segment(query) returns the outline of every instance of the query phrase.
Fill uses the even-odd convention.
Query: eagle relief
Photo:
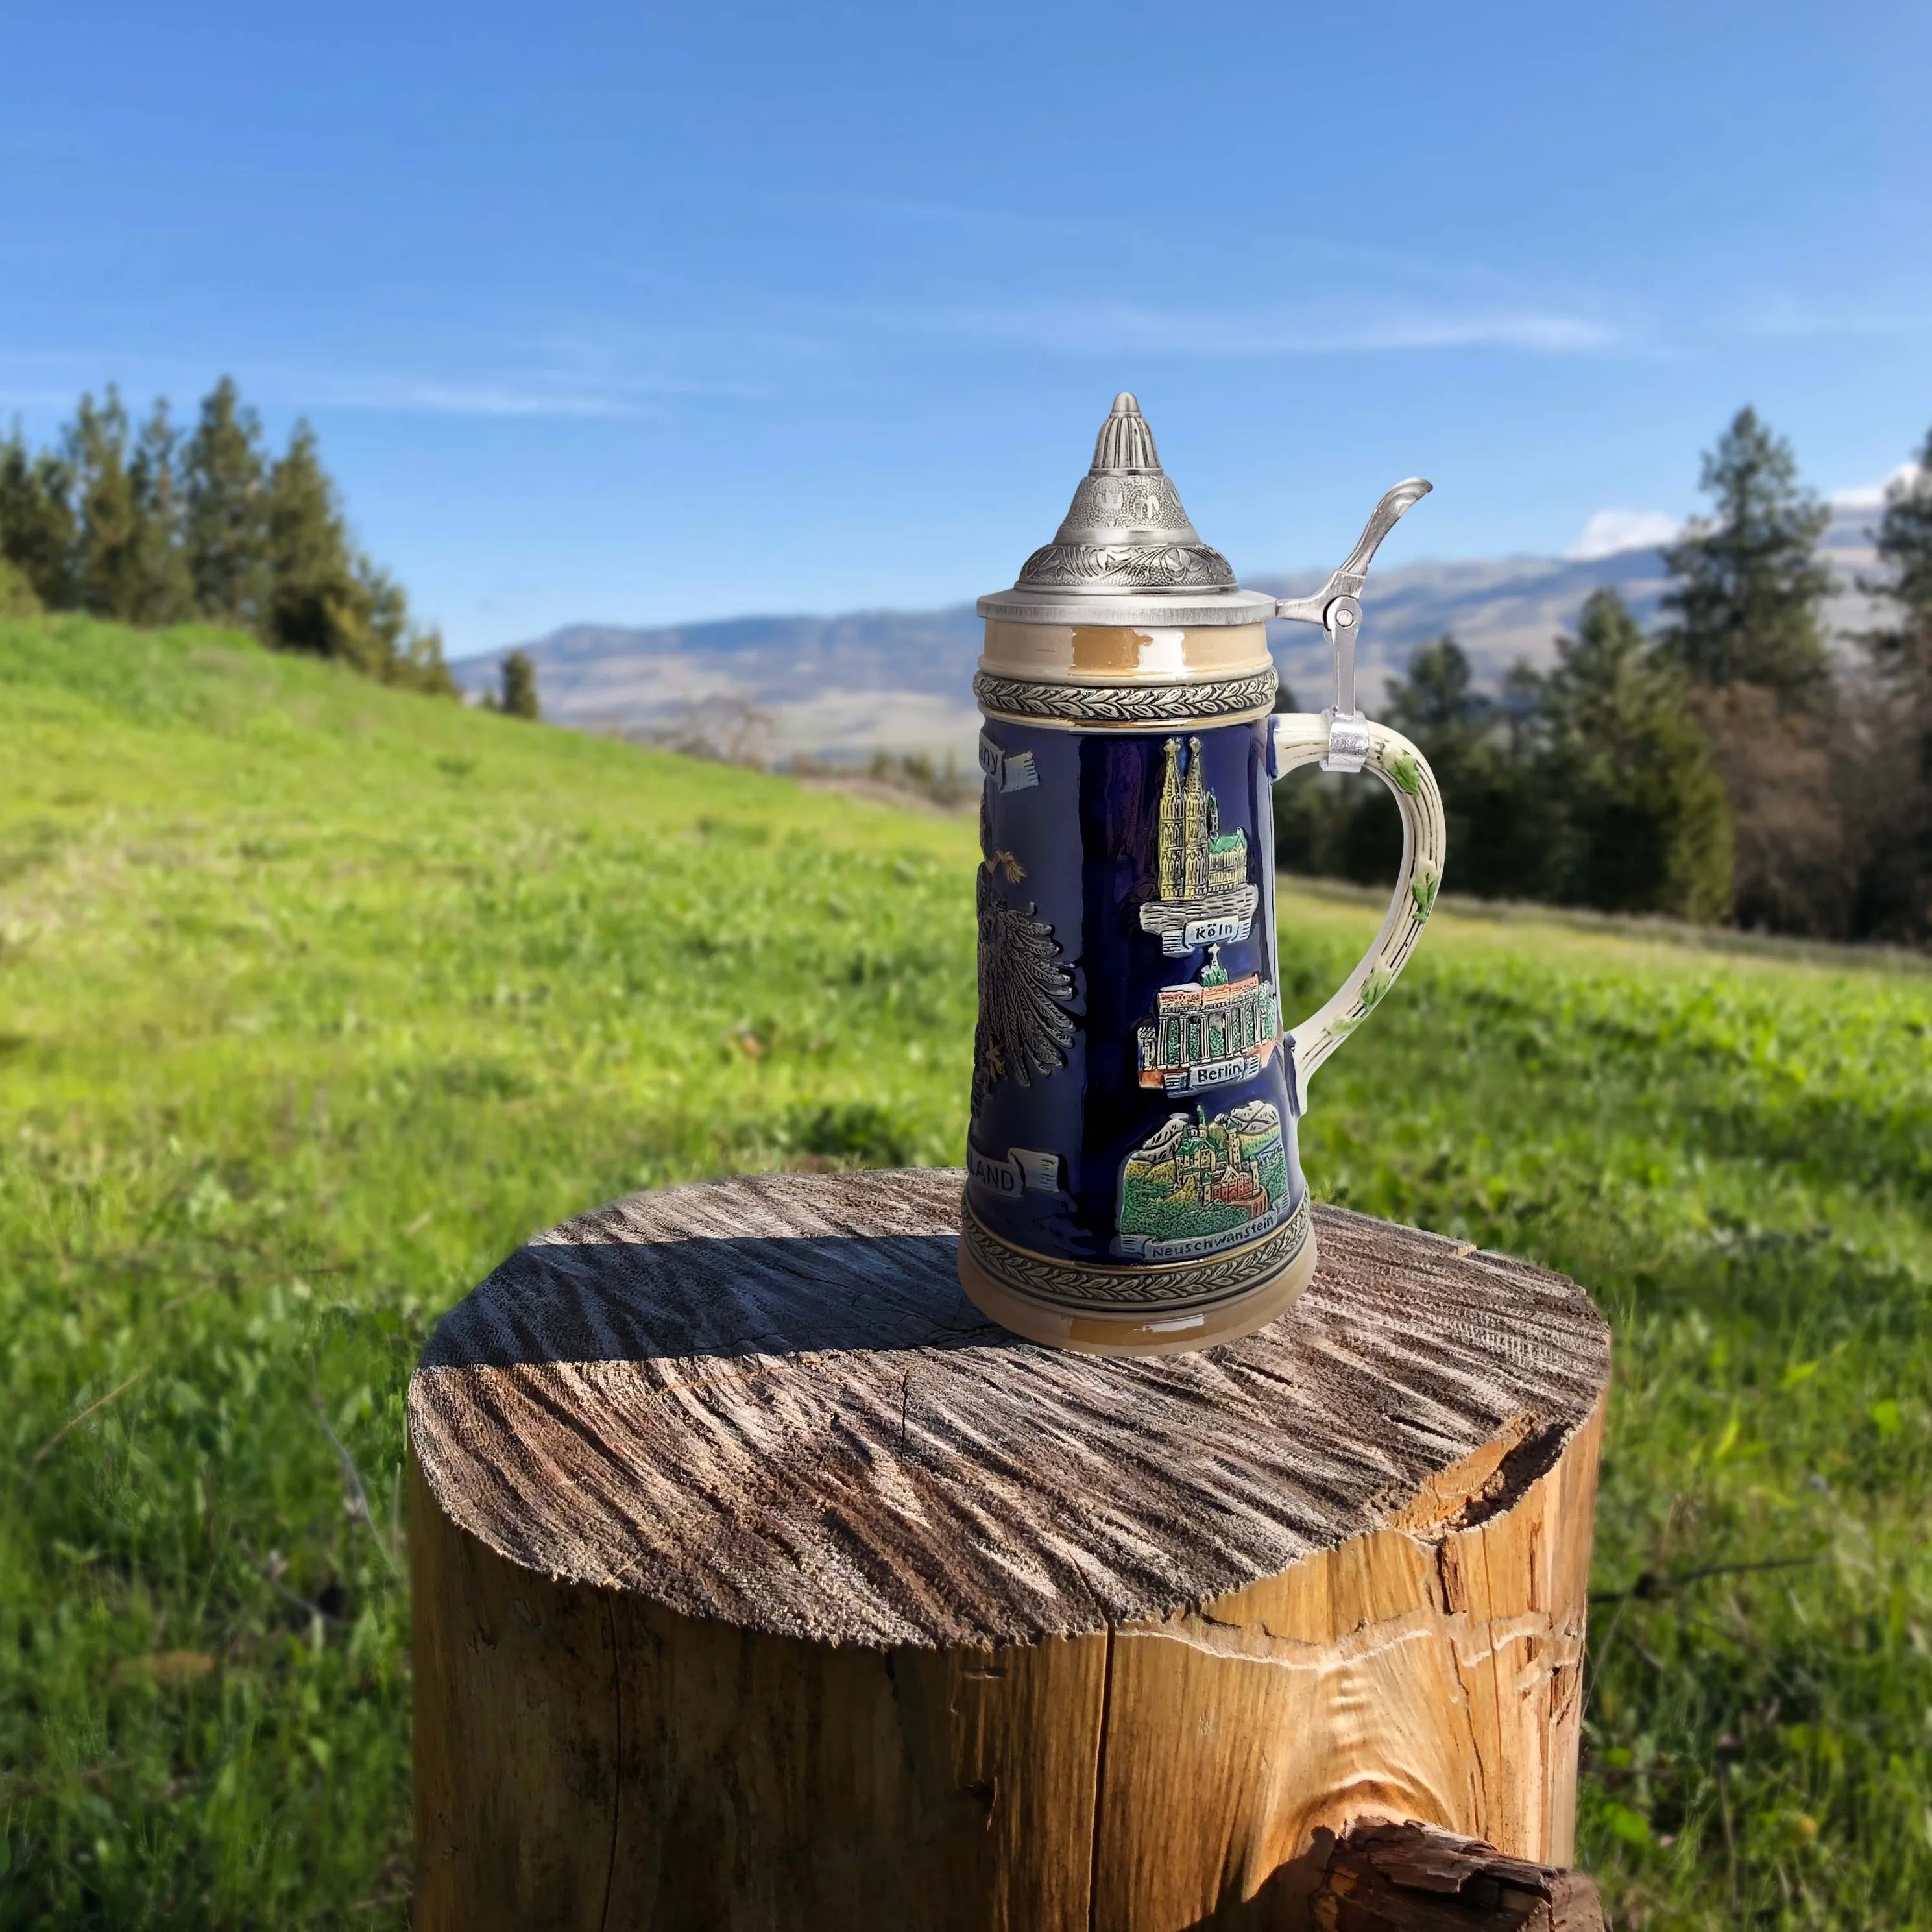
[[[1025,878],[1025,869],[1012,854],[1000,850],[986,857],[977,879],[979,1015],[975,1033],[971,1107],[976,1114],[994,1084],[1007,1078],[1030,1087],[1033,1074],[1048,1075],[1065,1066],[1076,1024],[1066,1004],[1072,992],[1072,976],[1060,961],[1061,948],[1049,924],[1037,917],[1034,904],[1015,905],[1000,896],[993,876],[1001,870],[1011,884]]]
[[[1248,840],[1244,830],[1222,832],[1216,795],[1205,784],[1201,740],[1189,738],[1184,777],[1179,737],[1166,740],[1162,783],[1158,809],[1156,899],[1139,908],[1142,930],[1160,937],[1164,955],[1177,958],[1204,945],[1246,939],[1258,901],[1258,888],[1249,881]]]

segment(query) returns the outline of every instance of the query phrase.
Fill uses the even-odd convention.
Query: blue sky
[[[1137,391],[1196,524],[1247,574],[1335,561],[1387,483],[1419,471],[1438,488],[1389,544],[1387,560],[1563,550],[1695,509],[1698,452],[1747,400],[1790,436],[1821,491],[1868,490],[1910,454],[1932,422],[1932,8],[1915,4],[1563,6],[893,6],[10,8],[0,18],[0,410],[48,436],[85,386],[191,402],[229,370],[279,437],[298,413],[314,419],[360,536],[464,654],[583,619],[648,623],[742,612],[948,603],[1003,584],[1059,520],[1114,392]]]

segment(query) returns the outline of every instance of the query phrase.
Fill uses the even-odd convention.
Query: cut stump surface
[[[444,1319],[411,1383],[420,1925],[1145,1928],[1306,1924],[1312,1837],[1365,1816],[1425,1819],[1528,1860],[1564,1864],[1570,1855],[1581,1648],[1596,1456],[1610,1364],[1607,1330],[1582,1289],[1528,1264],[1334,1209],[1315,1210],[1322,1264],[1300,1303],[1259,1333],[1201,1354],[1112,1360],[1046,1349],[1007,1336],[964,1300],[954,1273],[962,1175],[918,1172],[754,1178],[634,1196],[536,1237]]]

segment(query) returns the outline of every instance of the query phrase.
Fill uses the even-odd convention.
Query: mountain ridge
[[[452,662],[458,683],[472,697],[494,686],[508,649],[523,649],[535,662],[545,716],[560,723],[632,736],[672,738],[752,728],[766,757],[861,760],[874,749],[926,751],[969,762],[979,724],[970,688],[982,632],[971,604],[924,610],[865,608],[832,615],[754,614],[679,625],[636,628],[590,622],[563,626],[544,638]],[[1600,587],[1618,590],[1642,623],[1654,622],[1667,580],[1660,550],[1651,546],[1589,559],[1522,556],[1419,562],[1377,572],[1369,581],[1358,664],[1363,703],[1373,711],[1387,676],[1402,672],[1414,650],[1449,632],[1468,650],[1479,682],[1493,686],[1517,658],[1546,666],[1559,632],[1573,631],[1585,598]],[[1875,620],[1874,603],[1856,590],[1855,578],[1874,568],[1868,511],[1839,510],[1820,543],[1840,586],[1826,604],[1825,621],[1841,640]],[[1322,634],[1307,625],[1273,622],[1268,629],[1276,665],[1300,704],[1316,709],[1328,700],[1329,656]],[[1280,596],[1308,594],[1326,580],[1324,569],[1250,576],[1248,586]]]

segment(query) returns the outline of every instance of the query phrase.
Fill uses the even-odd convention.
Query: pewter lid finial
[[[1109,417],[1098,432],[1090,475],[1110,472],[1160,472],[1160,466],[1151,430],[1141,412],[1136,398],[1130,392],[1122,392],[1115,397]]]

